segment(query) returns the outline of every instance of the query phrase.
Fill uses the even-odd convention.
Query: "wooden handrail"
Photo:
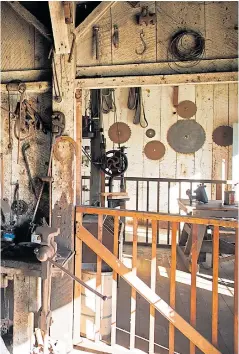
[[[139,278],[135,275],[133,271],[129,269],[85,228],[81,225],[77,225],[76,232],[76,236],[80,239],[93,251],[101,258],[130,285],[134,289],[143,297],[147,300],[150,305],[158,311],[171,323],[188,338],[191,342],[205,353],[216,354],[220,354],[220,351],[217,349],[199,333],[186,321],[182,317]]]
[[[173,222],[181,222],[194,224],[201,225],[207,225],[220,226],[232,228],[238,228],[238,221],[224,220],[220,219],[208,218],[201,218],[193,217],[189,216],[175,215],[164,213],[143,212],[137,211],[117,209],[103,208],[98,208],[87,206],[76,206],[76,213],[78,213],[104,215],[135,218],[140,219],[145,219],[166,221]]]

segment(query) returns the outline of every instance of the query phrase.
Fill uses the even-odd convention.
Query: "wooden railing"
[[[149,354],[154,353],[155,333],[155,312],[158,311],[169,321],[169,353],[173,354],[175,349],[175,328],[177,328],[184,336],[190,340],[190,354],[194,354],[197,346],[203,352],[208,354],[219,353],[218,344],[219,296],[218,287],[219,265],[219,227],[231,228],[235,229],[235,244],[234,287],[234,354],[238,354],[238,233],[238,222],[231,220],[223,220],[200,218],[185,216],[153,213],[80,206],[76,208],[76,266],[75,271],[77,276],[81,276],[81,260],[82,242],[84,242],[91,250],[97,254],[97,290],[101,292],[101,263],[103,259],[113,270],[112,314],[111,337],[111,346],[116,345],[116,326],[117,290],[117,274],[125,280],[131,287],[131,309],[130,332],[130,349],[135,349],[136,299],[136,292],[146,299],[150,306],[149,339]],[[212,334],[211,343],[196,330],[196,320],[200,314],[196,312],[197,294],[197,231],[198,225],[209,225],[213,226],[213,265],[212,288],[212,321],[211,326]],[[182,222],[193,224],[192,241],[191,270],[190,313],[190,324],[175,311],[176,297],[176,276],[177,254],[177,241],[178,223]],[[156,282],[156,259],[157,225],[157,221],[166,221],[170,223],[172,229],[171,252],[170,287],[170,295],[169,304],[162,299],[159,294],[155,294]],[[138,219],[151,220],[152,229],[151,286],[147,286],[137,275],[137,235]],[[127,268],[118,258],[118,241],[119,217],[131,217],[133,220],[133,236],[132,269]],[[114,218],[114,249],[112,254],[102,243],[102,234],[103,216],[109,215]],[[85,214],[94,214],[98,215],[98,239],[85,229],[82,223],[82,216]],[[98,336],[95,338],[98,342],[100,338],[100,300],[98,300],[98,310],[96,323]],[[79,302],[80,292],[80,284],[75,284],[75,298]],[[75,310],[75,317],[78,318],[78,314]]]
[[[234,182],[227,180],[186,179],[180,178],[175,179],[169,178],[159,178],[137,177],[125,177],[125,190],[129,193],[130,200],[126,202],[125,209],[130,209],[138,211],[144,211],[173,213],[177,212],[181,215],[181,211],[178,207],[177,198],[188,198],[185,192],[188,188],[192,192],[195,190],[198,184],[202,184],[206,186],[206,191],[209,199],[215,200],[222,200],[223,195],[223,191],[232,186]],[[89,204],[90,192],[90,176],[82,176],[81,200],[83,201],[83,204]],[[149,233],[149,225],[148,220],[145,220],[145,237],[144,241],[141,241],[141,244],[150,244]],[[114,179],[114,191],[120,191],[120,178],[118,177]],[[167,237],[166,244],[170,245],[170,232],[169,223],[162,227],[167,230]],[[160,227],[157,228],[157,244],[165,244],[165,241],[160,239]],[[108,192],[108,177],[105,178],[105,191]],[[140,203],[142,199],[146,202],[144,204]],[[98,200],[101,200],[100,195]]]

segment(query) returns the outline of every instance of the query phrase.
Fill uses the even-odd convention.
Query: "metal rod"
[[[97,291],[93,289],[81,280],[59,264],[50,258],[48,258],[48,260],[51,264],[60,269],[74,280],[79,283],[90,291],[92,292],[103,300],[107,300],[107,296],[105,296],[101,294]]]
[[[149,211],[149,181],[147,181],[147,187],[146,192],[147,190],[146,201],[146,210]],[[149,225],[149,221],[147,218],[146,225],[146,243],[148,243],[148,231]]]

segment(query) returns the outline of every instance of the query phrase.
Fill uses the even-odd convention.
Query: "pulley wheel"
[[[177,112],[179,116],[183,118],[188,119],[192,117],[196,114],[197,108],[197,107],[194,102],[187,100],[180,102],[177,107]]]
[[[145,146],[144,151],[144,152],[147,158],[151,160],[159,160],[164,156],[165,152],[165,148],[164,144],[159,141],[156,140],[148,142]]]

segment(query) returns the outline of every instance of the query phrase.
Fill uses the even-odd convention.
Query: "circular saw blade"
[[[153,160],[159,160],[164,156],[165,152],[165,148],[164,144],[159,141],[155,140],[147,143],[144,148],[144,152],[147,158]]]
[[[197,108],[196,104],[193,102],[189,100],[185,100],[185,101],[180,102],[177,107],[177,112],[179,116],[183,118],[188,119],[192,117],[196,114]]]
[[[229,126],[218,126],[213,132],[213,136],[212,136],[214,143],[215,143],[220,146],[224,146],[224,147],[232,145],[233,141],[233,128]]]
[[[118,144],[124,143],[128,141],[131,135],[131,131],[129,127],[126,123],[120,122],[116,122],[110,126],[108,133],[108,135],[111,141]]]
[[[145,133],[148,138],[153,138],[155,135],[156,134],[154,129],[150,128],[148,129],[147,129],[146,133]]]
[[[167,135],[167,140],[169,144],[176,152],[184,154],[188,154],[193,153],[199,150],[203,145],[205,141],[206,135],[205,137],[205,132],[201,125],[194,120],[184,121],[185,120],[180,120],[172,125],[169,129]]]

